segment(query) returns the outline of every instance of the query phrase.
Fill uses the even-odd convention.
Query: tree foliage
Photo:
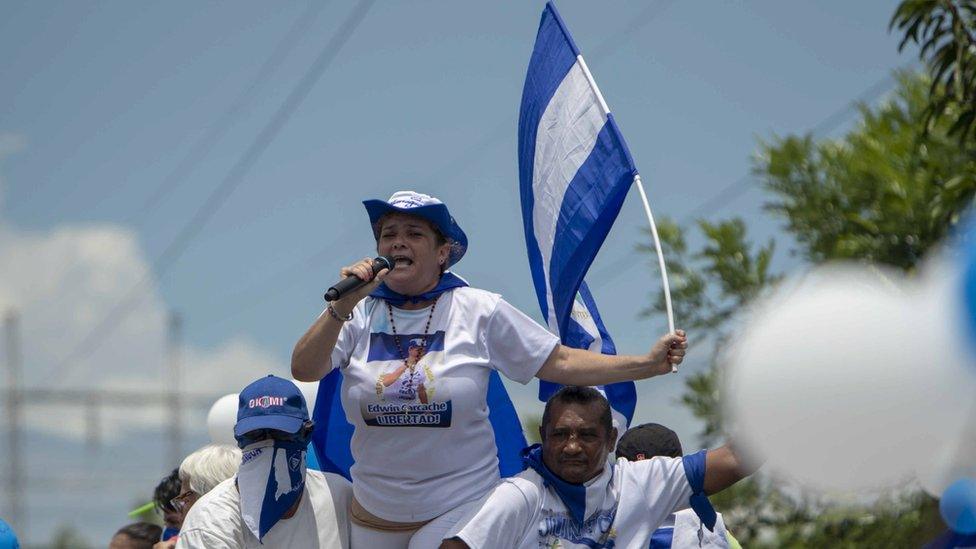
[[[754,171],[763,186],[772,196],[766,208],[786,221],[788,230],[801,245],[803,255],[814,264],[832,259],[847,259],[881,263],[909,271],[933,244],[942,240],[973,202],[976,191],[976,141],[961,142],[949,137],[950,121],[943,119],[933,123],[923,141],[927,103],[925,78],[902,72],[898,77],[899,85],[892,99],[875,110],[861,106],[861,118],[855,129],[840,140],[815,142],[810,135],[780,138],[761,144]]]
[[[931,80],[925,120],[927,124],[942,119],[952,120],[949,132],[964,141],[976,131],[976,0],[904,0],[897,8],[890,21],[889,28],[901,31],[903,36],[899,46],[900,52],[909,42],[919,46],[919,58],[926,63]]]
[[[952,133],[956,122],[946,117],[929,119],[929,80],[925,75],[898,74],[898,87],[891,99],[874,108],[861,106],[859,122],[841,139],[815,141],[810,135],[777,137],[760,144],[753,172],[768,197],[766,210],[784,222],[797,247],[794,252],[813,264],[837,259],[891,265],[911,273],[924,254],[943,239],[971,206],[976,196],[976,146],[971,139],[961,141]],[[706,339],[712,343],[710,368],[688,377],[682,401],[703,423],[702,439],[707,445],[716,442],[722,433],[720,394],[724,347],[739,312],[782,277],[771,268],[775,246],[773,240],[758,246],[750,242],[744,221],[737,219],[717,222],[699,221],[697,227],[705,241],[698,251],[690,251],[683,230],[665,219],[658,227],[669,266],[677,322],[695,331],[695,341]],[[914,547],[935,536],[942,527],[935,501],[921,493],[884,501],[868,509],[837,508],[769,478],[743,482],[714,499],[736,536],[744,541],[781,547]],[[652,309],[664,311],[662,295]]]

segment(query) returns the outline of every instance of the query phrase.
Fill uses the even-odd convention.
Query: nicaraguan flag
[[[565,345],[611,354],[616,352],[583,278],[616,218],[637,171],[625,142],[578,49],[553,4],[548,2],[543,12],[523,91],[519,121],[519,170],[522,213],[530,266],[540,307],[550,329],[559,336]],[[628,382],[602,387],[616,413],[621,434],[632,418],[636,399],[634,383]],[[541,381],[539,397],[545,401],[559,386]]]
[[[616,354],[616,348],[603,323],[592,296],[585,282],[580,285],[578,298],[574,303],[566,330],[562,337],[562,342],[568,346],[608,354]],[[621,382],[597,387],[607,398],[610,404],[614,423],[621,436],[631,423],[636,405],[636,388],[634,382]],[[539,391],[539,399],[545,401],[562,386],[558,384],[540,380]]]

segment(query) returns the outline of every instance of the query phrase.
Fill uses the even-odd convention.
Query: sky
[[[324,306],[321,296],[343,265],[373,253],[374,242],[361,201],[409,188],[442,198],[470,238],[469,251],[455,271],[541,321],[526,259],[517,191],[516,125],[522,85],[543,2],[256,2],[0,2],[0,189],[0,308],[18,312],[22,327],[23,383],[27,387],[166,389],[166,317],[174,311],[184,319],[183,387],[204,397],[232,393],[263,373],[287,374],[292,346]],[[763,195],[748,178],[759,141],[818,128],[836,136],[855,119],[848,105],[860,97],[877,101],[893,69],[912,64],[915,52],[897,53],[897,37],[886,30],[895,2],[711,2],[639,1],[606,3],[563,0],[556,3],[614,114],[642,175],[656,217],[745,218],[757,239],[778,238],[777,268],[797,269],[779,222],[762,212]],[[31,403],[27,406],[28,506],[27,542],[45,542],[60,525],[75,525],[91,543],[102,544],[127,520],[124,514],[169,470],[159,424],[166,412],[155,408],[105,408],[101,415],[102,447],[86,448],[84,412],[76,407]],[[647,224],[637,194],[632,192],[587,278],[619,350],[642,354],[667,327],[663,317],[639,317],[661,286],[655,261],[634,252]],[[708,362],[707,347],[697,347],[678,374],[640,382],[637,420],[670,424],[691,448],[701,425],[678,403],[685,379]],[[541,412],[534,386],[508,385],[524,417]],[[207,441],[202,410],[187,410],[187,451]],[[733,194],[719,194],[741,180]],[[352,27],[347,41],[335,38]]]

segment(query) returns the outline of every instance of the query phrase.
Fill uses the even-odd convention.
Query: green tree
[[[919,45],[919,58],[926,64],[931,81],[926,116],[926,124],[942,119],[951,120],[950,132],[964,141],[976,131],[976,0],[904,0],[897,8],[889,24],[890,29],[896,28],[904,34],[899,46],[900,51],[909,43]]]
[[[815,264],[832,259],[846,259],[885,264],[910,271],[932,245],[942,240],[972,203],[976,185],[976,139],[961,143],[949,137],[951,120],[943,119],[929,126],[925,139],[927,102],[925,78],[902,73],[898,75],[898,87],[892,99],[877,109],[861,106],[861,117],[855,129],[838,141],[826,140],[816,143],[810,135],[776,138],[770,143],[761,143],[754,174],[772,197],[766,208],[787,222],[786,228],[800,244],[800,251],[807,260]]]
[[[943,239],[973,203],[976,192],[976,143],[956,137],[956,121],[946,117],[929,118],[929,90],[933,89],[927,76],[899,73],[898,86],[891,99],[874,108],[861,106],[859,122],[841,139],[815,141],[811,135],[776,137],[760,144],[753,172],[768,197],[766,209],[782,221],[798,247],[793,251],[811,264],[840,259],[895,266],[910,274],[926,251]],[[696,331],[694,339],[712,344],[709,369],[688,378],[682,400],[705,425],[701,434],[705,444],[713,444],[721,433],[720,391],[724,348],[735,314],[782,277],[770,269],[775,247],[772,241],[759,246],[750,243],[742,219],[715,222],[699,221],[696,227],[704,234],[704,246],[690,253],[682,230],[671,222],[661,222],[659,231],[669,264],[678,322]],[[922,494],[880,503],[868,510],[835,508],[813,499],[786,498],[776,482],[759,480],[743,483],[715,499],[717,507],[727,514],[733,531],[741,540],[778,546],[915,547],[933,537],[942,527],[934,500]],[[653,309],[663,311],[663,296]]]

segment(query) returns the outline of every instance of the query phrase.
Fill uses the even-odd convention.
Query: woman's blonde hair
[[[211,490],[221,482],[236,475],[242,459],[242,453],[239,448],[229,445],[210,444],[195,451],[184,459],[179,468],[179,475],[182,491],[191,490],[201,496]]]

